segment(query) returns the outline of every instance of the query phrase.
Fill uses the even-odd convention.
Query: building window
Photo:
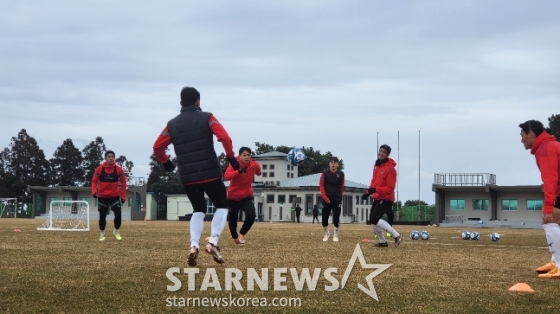
[[[316,194],[316,203],[318,206],[318,213],[320,214],[322,213],[323,205],[323,200],[321,195],[320,194]]]
[[[502,200],[502,210],[505,211],[516,211],[517,209],[517,200]]]
[[[267,197],[267,203],[274,203],[275,195],[273,194],[268,194]]]
[[[293,170],[293,165],[290,165],[290,167],[291,169],[289,170]]]
[[[289,195],[289,203],[292,204],[294,200],[294,198],[298,197],[296,196],[298,195]]]
[[[542,211],[543,203],[543,201],[541,200],[527,200],[527,211]]]
[[[278,195],[278,203],[283,203],[281,204],[285,203],[286,199],[286,196],[284,195]]]
[[[290,165],[288,163],[287,168],[288,172],[290,169]]]
[[[275,169],[275,165],[273,164],[270,165],[270,170],[274,170]]]
[[[287,178],[290,178],[290,173],[288,172],[287,174]]]
[[[464,210],[465,201],[463,200],[451,199],[450,202],[450,210]]]
[[[274,172],[270,172],[269,177],[274,177]]]
[[[207,199],[206,201],[207,209],[206,213],[209,214],[214,214],[215,212],[215,207],[210,199]]]
[[[489,206],[489,200],[481,199],[474,199],[473,202],[473,210],[488,210]]]
[[[89,199],[91,198],[87,197],[81,197],[80,200],[83,201],[87,202],[89,205]]]
[[[263,170],[267,170],[268,165],[267,164],[263,164],[262,168]]]
[[[66,201],[72,201],[72,198],[70,197],[63,197],[63,200]],[[69,202],[64,202],[64,205],[62,206],[69,206],[72,204]]]
[[[128,200],[128,206],[131,207],[132,205],[132,197],[129,197]]]
[[[267,177],[267,172],[263,172],[262,175],[263,177]]]
[[[292,172],[291,174],[291,178],[294,178],[294,174]]]
[[[360,203],[361,196],[360,198],[360,196],[356,196],[356,204],[359,205]]]

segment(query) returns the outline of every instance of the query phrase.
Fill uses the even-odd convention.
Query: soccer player
[[[218,246],[218,241],[227,221],[227,192],[222,179],[222,171],[214,147],[213,134],[222,144],[228,161],[235,170],[239,170],[239,164],[234,155],[232,142],[228,134],[212,113],[201,111],[200,106],[200,94],[194,87],[186,87],[181,90],[180,99],[181,109],[179,115],[168,121],[167,125],[157,139],[153,146],[154,154],[158,161],[162,163],[167,172],[174,172],[175,166],[165,152],[167,147],[172,143],[177,157],[179,178],[193,207],[193,213],[190,223],[190,249],[187,260],[188,266],[196,266],[199,249],[199,242],[203,229],[203,224],[206,211],[206,204],[205,193],[216,207],[211,224],[211,235],[204,251],[211,255],[216,263],[223,264],[224,260]]]
[[[231,235],[237,245],[242,247],[245,243],[245,236],[249,231],[255,220],[256,216],[254,202],[252,185],[255,175],[261,176],[261,167],[256,161],[252,160],[252,153],[250,148],[242,146],[239,150],[238,160],[240,167],[237,171],[230,165],[226,170],[224,177],[224,181],[230,181],[228,189],[229,221],[229,227]],[[242,210],[245,214],[245,219],[238,235],[237,228],[238,215]]]
[[[322,172],[320,179],[320,189],[323,201],[322,224],[324,231],[323,241],[327,242],[330,236],[330,233],[328,228],[329,222],[329,217],[332,211],[334,229],[333,242],[339,242],[339,221],[341,210],[341,203],[344,193],[345,179],[345,175],[343,171],[339,170],[339,158],[332,156],[334,157],[329,158],[329,169]]]
[[[119,231],[122,221],[121,205],[126,201],[126,185],[127,187],[126,177],[121,167],[115,163],[115,153],[110,150],[105,153],[105,160],[101,165],[96,168],[92,178],[91,185],[93,197],[98,199],[99,222],[100,236],[99,241],[103,242],[105,239],[106,217],[113,209],[114,217],[114,229],[113,234],[118,241],[123,240]]]
[[[316,203],[313,207],[313,225],[316,219],[319,224],[318,215],[318,206]]]
[[[526,150],[530,150],[531,154],[535,156],[537,165],[541,174],[544,188],[544,201],[542,215],[542,221],[549,249],[555,261],[560,261],[560,230],[559,226],[560,218],[560,142],[556,141],[555,137],[545,132],[543,124],[539,121],[533,120],[529,120],[519,125],[521,132],[521,140]],[[549,266],[550,270],[547,273],[538,275],[541,278],[560,278],[560,271],[557,265],[552,261]]]
[[[366,199],[372,194],[374,201],[371,207],[370,214],[370,221],[373,227],[375,233],[379,239],[379,243],[374,246],[378,247],[387,247],[388,245],[385,236],[384,231],[389,232],[395,240],[395,245],[397,248],[402,241],[402,236],[392,226],[392,207],[395,198],[396,176],[396,163],[393,159],[389,157],[392,148],[386,144],[379,147],[378,158],[375,163],[373,174],[369,189],[361,198]],[[390,223],[382,219],[384,214],[387,214]]]

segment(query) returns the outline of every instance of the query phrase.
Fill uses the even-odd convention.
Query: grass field
[[[118,243],[111,234],[103,244],[98,242],[97,221],[92,221],[92,232],[36,231],[42,221],[30,219],[0,219],[0,313],[172,313],[176,312],[199,313],[235,313],[249,311],[255,313],[291,312],[316,313],[560,313],[560,280],[539,279],[533,269],[549,261],[550,256],[542,230],[488,229],[469,229],[481,233],[480,241],[465,241],[460,238],[462,229],[427,227],[395,226],[406,238],[399,248],[373,248],[370,243],[360,243],[363,238],[373,238],[372,228],[364,224],[341,225],[341,243],[322,243],[322,229],[318,224],[256,223],[248,236],[246,247],[236,247],[230,238],[227,225],[219,244],[226,262],[223,266],[215,264],[209,255],[201,252],[198,261],[199,273],[196,279],[195,291],[188,291],[187,274],[177,274],[183,285],[179,291],[166,291],[173,284],[165,275],[169,267],[185,268],[188,245],[188,222],[136,222],[125,221],[121,229],[123,240]],[[316,290],[296,291],[290,272],[285,275],[287,291],[273,291],[273,268],[296,268],[300,274],[302,268],[339,269],[331,275],[340,281],[358,242],[368,263],[393,265],[373,279],[379,302],[358,289],[358,283],[368,287],[365,277],[372,272],[356,263],[344,288],[326,292],[324,287],[332,285],[321,272]],[[176,297],[176,305],[180,305],[180,298],[228,298],[258,298],[260,304],[264,297],[270,303],[275,298],[285,298],[284,304],[291,298],[299,298],[302,306],[268,307],[245,306],[205,307],[199,303],[189,307],[168,306],[166,299]],[[269,268],[269,291],[247,291],[246,276],[248,268]],[[227,267],[240,269],[244,275],[240,282],[244,291],[225,291],[224,276]],[[222,290],[199,291],[207,268],[215,268]],[[412,229],[429,231],[432,239],[412,241],[408,235]],[[510,292],[509,288],[519,282],[525,282],[535,289],[534,293]],[[488,236],[494,230],[502,235],[500,242],[492,242]],[[208,236],[210,226],[207,222],[202,239]],[[112,221],[106,230],[112,231]],[[22,232],[13,232],[17,226]]]

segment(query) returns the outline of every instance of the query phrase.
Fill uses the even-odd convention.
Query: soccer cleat
[[[335,235],[334,237],[333,235],[333,242],[339,242],[339,237]]]
[[[205,251],[212,256],[215,262],[219,264],[223,264],[225,262],[222,256],[221,256],[219,247],[214,245],[210,243],[208,243],[205,248]]]
[[[105,240],[105,236],[100,236],[99,241],[102,242]]]
[[[538,276],[539,278],[554,279],[560,279],[560,269],[556,268],[554,268],[554,269],[544,274],[539,274]]]
[[[240,234],[238,238],[239,238],[239,240],[242,244],[243,245],[245,244],[245,240],[246,240],[244,235]]]
[[[386,242],[381,242],[374,244],[373,247],[388,247],[388,243]]]
[[[540,267],[536,269],[536,272],[541,273],[546,273],[556,268],[556,264],[552,262],[549,262],[549,263]]]
[[[398,247],[402,241],[403,238],[402,235],[400,235],[396,237],[395,240],[395,247]]]
[[[197,264],[197,259],[199,251],[199,249],[195,247],[192,247],[188,255],[187,262],[188,265],[192,267],[196,266]]]
[[[327,242],[330,236],[330,232],[328,231],[324,234],[323,241],[323,242]]]
[[[238,246],[244,246],[244,241],[239,238],[235,239],[234,240],[235,244]]]
[[[114,235],[117,240],[120,241],[122,240],[122,238],[120,234],[121,233],[116,232],[118,233],[113,232]]]

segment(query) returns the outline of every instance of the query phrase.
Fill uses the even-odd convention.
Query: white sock
[[[101,236],[105,236],[105,230],[100,230],[100,232]]]
[[[211,235],[209,243],[210,243],[216,246],[218,245],[218,241],[227,221],[228,210],[223,208],[220,208],[215,211],[211,224]]]
[[[543,228],[545,232],[546,236],[547,242],[549,245],[549,249],[553,256],[554,260],[559,261],[560,259],[560,229],[558,224],[556,223],[549,223],[547,224],[543,224]]]
[[[385,232],[382,228],[377,225],[373,225],[373,228],[375,233],[378,237],[380,243],[386,243],[387,241],[385,237]]]
[[[199,247],[199,242],[201,234],[202,234],[205,214],[201,212],[194,212],[191,218],[190,223],[191,248],[192,247],[200,248]]]
[[[377,226],[381,227],[384,230],[391,233],[393,237],[393,238],[397,238],[400,234],[387,222],[382,219],[379,219]]]
[[[324,226],[323,229],[324,229],[324,233],[327,234],[329,233],[328,226]]]
[[[114,232],[112,233],[117,234],[119,233],[119,229],[114,229]]]
[[[339,235],[339,227],[334,227],[334,237],[338,237]]]

